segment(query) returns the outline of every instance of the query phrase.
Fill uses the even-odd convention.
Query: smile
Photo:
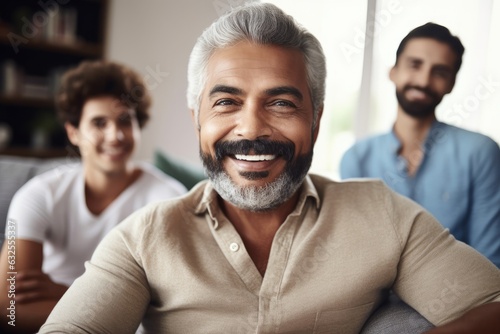
[[[114,155],[121,154],[127,151],[125,148],[113,149],[111,149],[107,148],[109,149],[105,149],[102,151],[105,155],[106,154]]]
[[[104,148],[101,150],[101,154],[113,160],[120,160],[127,156],[129,153],[129,148],[124,146],[120,146],[122,147],[110,147]]]
[[[274,160],[276,157],[276,155],[244,155],[236,154],[235,157],[238,160],[255,162],[262,161],[267,161]]]

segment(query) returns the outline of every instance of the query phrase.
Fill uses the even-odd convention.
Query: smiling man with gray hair
[[[203,181],[182,198],[152,205],[130,216],[102,242],[87,265],[87,272],[73,284],[50,316],[40,333],[134,333],[140,324],[144,333],[358,333],[374,309],[383,302],[384,291],[392,288],[401,298],[435,324],[445,326],[434,329],[434,333],[467,329],[473,333],[499,330],[500,271],[470,247],[458,242],[424,209],[390,190],[378,181],[340,183],[308,173],[320,124],[325,90],[325,58],[318,40],[274,5],[258,3],[241,7],[222,17],[208,28],[199,39],[190,57],[188,100],[198,132],[201,158],[210,181]],[[435,308],[437,297],[447,301],[450,284],[459,288],[460,297],[440,309]]]

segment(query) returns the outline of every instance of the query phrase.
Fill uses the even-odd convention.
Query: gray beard
[[[203,152],[200,144],[200,155],[205,171],[213,185],[214,190],[226,201],[238,208],[249,211],[258,212],[270,211],[278,207],[291,198],[300,187],[304,180],[311,165],[313,154],[312,145],[309,152],[297,156],[292,160],[294,153],[294,145],[289,143],[271,142],[267,140],[242,140],[238,142],[218,142],[215,146],[217,159]],[[224,157],[239,152],[247,152],[250,148],[260,153],[265,151],[274,152],[286,160],[286,164],[283,170],[275,180],[258,186],[253,185],[245,186],[239,186],[224,169],[223,162]],[[269,171],[255,172],[239,172],[241,177],[248,180],[256,180],[263,179],[269,176]]]
[[[292,196],[296,192],[303,182],[303,178],[294,182],[290,176],[286,173],[282,173],[276,180],[263,186],[247,186],[241,187],[235,184],[225,172],[219,172],[210,179],[214,188],[221,197],[235,206],[241,209],[256,212],[262,212],[271,210],[282,204]]]

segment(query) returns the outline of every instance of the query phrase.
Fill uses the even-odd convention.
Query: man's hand
[[[44,300],[59,300],[68,288],[67,286],[53,282],[48,275],[39,270],[26,270],[18,272],[16,279],[16,303],[23,304]]]

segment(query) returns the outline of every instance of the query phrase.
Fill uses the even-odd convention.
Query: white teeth
[[[274,155],[237,155],[239,154],[235,155],[236,159],[240,160],[251,161],[267,161],[275,159],[277,157]]]

